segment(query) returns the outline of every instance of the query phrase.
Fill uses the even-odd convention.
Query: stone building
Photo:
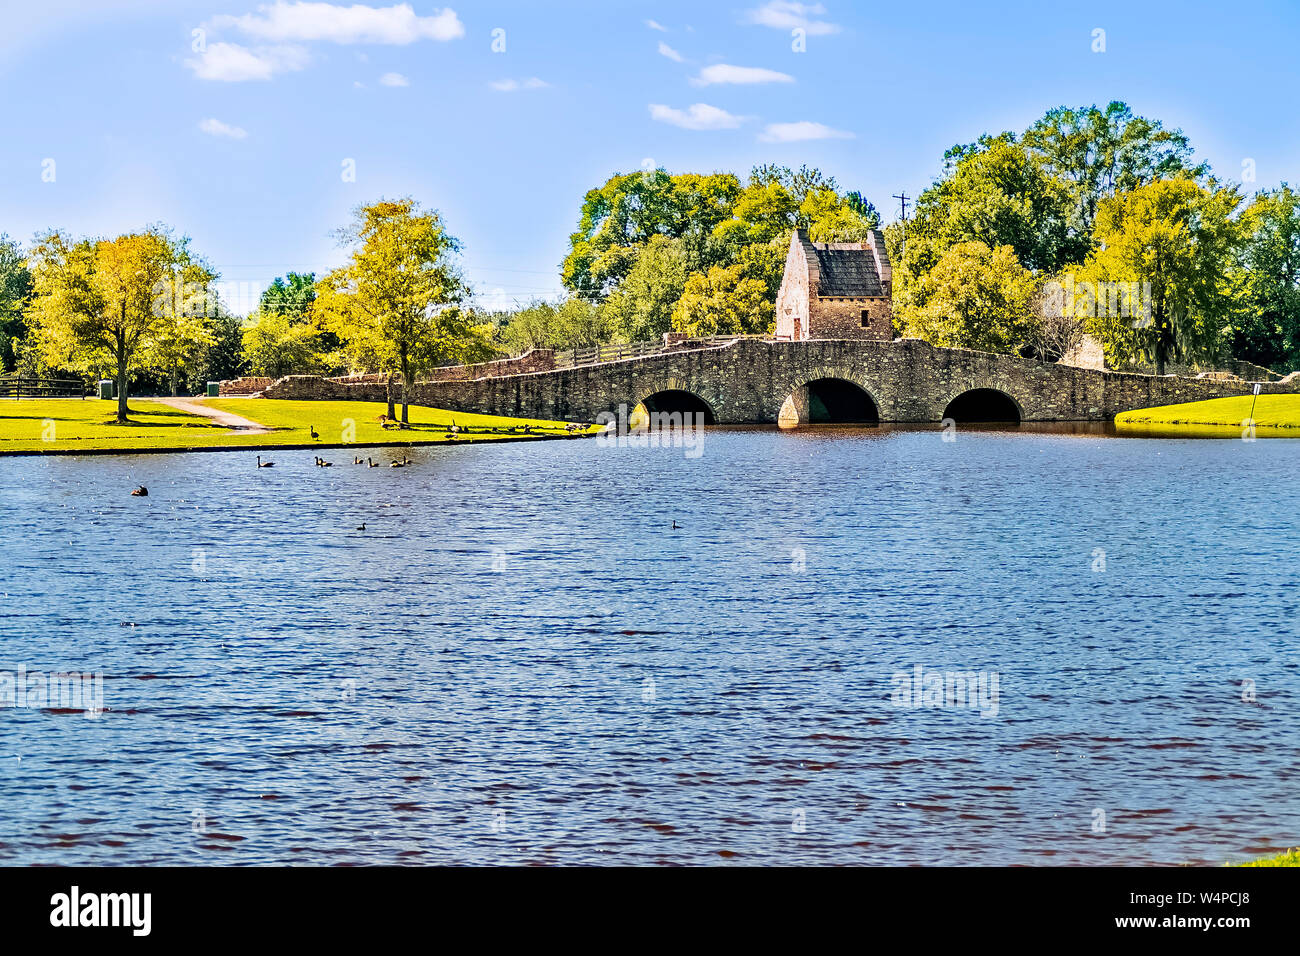
[[[792,237],[781,287],[776,300],[776,340],[797,341],[817,339],[889,341],[893,339],[892,320],[892,272],[881,233],[872,230],[866,242],[817,243],[810,241],[806,230],[797,230]]]

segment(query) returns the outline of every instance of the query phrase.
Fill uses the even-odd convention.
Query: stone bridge
[[[595,421],[601,413],[644,406],[648,411],[694,411],[716,424],[849,422],[1030,421],[1109,421],[1119,412],[1152,406],[1250,393],[1252,385],[1234,377],[1187,378],[1106,371],[1039,362],[1007,355],[936,347],[920,340],[782,342],[751,338],[697,348],[667,348],[637,357],[591,365],[453,381],[417,383],[412,389],[412,403],[468,412],[571,421]],[[265,397],[384,400],[384,385],[371,382],[347,383],[295,375],[265,390]],[[1263,393],[1300,392],[1299,372],[1282,381],[1261,384]]]

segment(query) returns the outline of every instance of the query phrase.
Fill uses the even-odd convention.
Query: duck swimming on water
[[[142,485],[130,492],[131,496],[143,497],[149,495],[148,489]]]

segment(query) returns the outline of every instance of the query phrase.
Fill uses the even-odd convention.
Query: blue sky
[[[747,171],[760,161],[815,165],[871,198],[889,220],[898,214],[894,193],[916,194],[938,174],[943,149],[988,131],[1021,130],[1050,107],[1126,100],[1136,111],[1182,129],[1220,177],[1240,182],[1245,159],[1255,160],[1250,191],[1300,179],[1300,124],[1295,121],[1300,4],[1257,0],[1249,4],[1000,2],[993,13],[974,2],[869,3],[709,2],[489,2],[363,6],[247,0],[10,0],[0,36],[0,76],[7,90],[0,154],[0,230],[23,240],[50,226],[82,234],[118,234],[161,219],[187,234],[227,281],[255,289],[288,270],[323,272],[342,258],[330,234],[360,202],[407,194],[439,210],[463,244],[465,270],[487,304],[559,293],[558,269],[585,190],[650,160],[673,171]],[[355,162],[355,181],[343,181],[344,161]],[[806,50],[797,53],[793,29],[804,30]],[[1097,29],[1105,31],[1105,52],[1093,52]]]

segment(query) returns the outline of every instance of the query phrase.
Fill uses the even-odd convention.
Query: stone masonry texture
[[[708,404],[718,424],[776,423],[783,404],[810,382],[829,377],[855,383],[871,396],[884,422],[939,422],[950,400],[971,389],[993,388],[1013,398],[1024,421],[1108,421],[1121,412],[1139,408],[1251,393],[1251,385],[1239,379],[1219,380],[1116,372],[1044,363],[1007,355],[936,347],[920,340],[870,341],[808,340],[795,342],[743,339],[719,347],[667,351],[605,364],[450,382],[421,382],[412,387],[412,403],[464,412],[588,422],[623,405],[629,410],[652,395],[666,391],[688,391]],[[287,376],[264,390],[267,398],[385,400],[383,384],[346,384],[312,376]],[[1261,385],[1264,394],[1300,392],[1300,375]]]

